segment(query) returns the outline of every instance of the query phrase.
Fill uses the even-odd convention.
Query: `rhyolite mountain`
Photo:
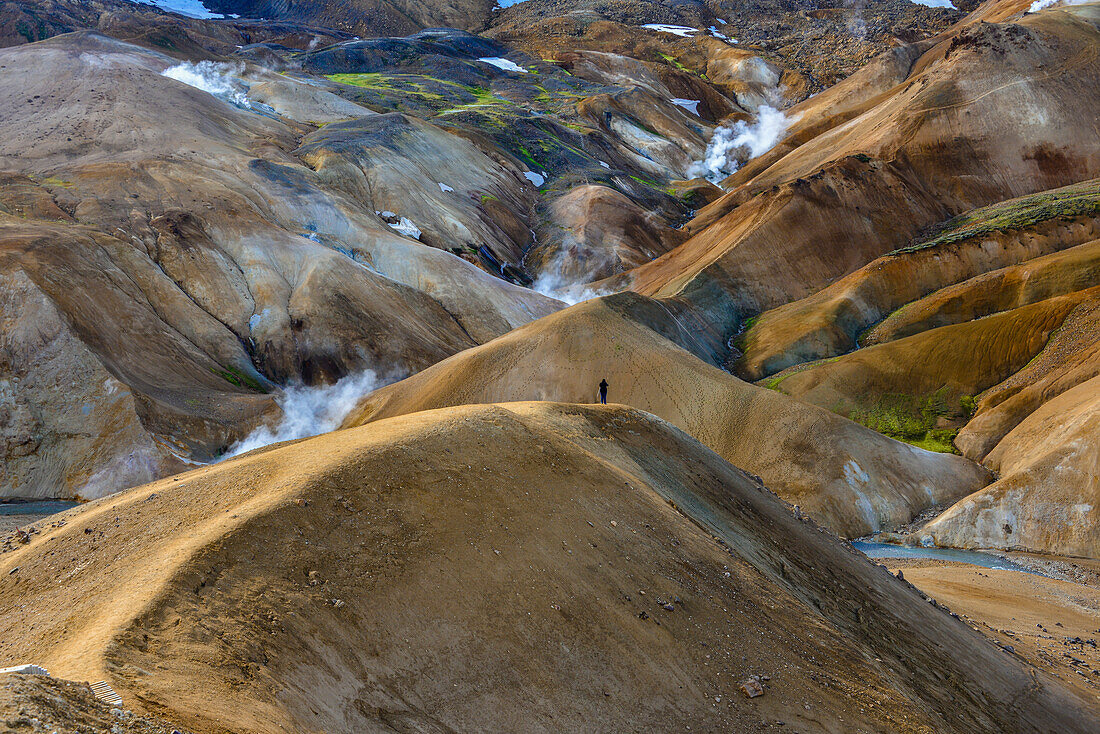
[[[879,532],[896,541],[1100,558],[1100,99],[1100,4],[1032,6],[1020,0],[932,8],[899,0],[862,4],[525,0],[502,9],[484,1],[207,2],[208,9],[241,17],[197,19],[122,0],[21,0],[0,5],[0,497],[93,499],[93,503],[0,542],[0,660],[32,658],[66,679],[109,680],[137,710],[198,732],[552,730],[670,725],[763,732],[784,722],[812,731],[1094,731],[1097,707],[971,631],[840,541]],[[65,727],[99,720],[74,693]],[[325,422],[299,426],[303,401],[327,412]],[[340,429],[226,459],[244,447]],[[738,687],[754,674],[769,692],[751,700]],[[609,407],[593,407],[601,379],[610,382]]]
[[[762,8],[735,24],[722,4],[558,6],[531,0],[460,24],[445,19],[457,8],[423,2],[391,38],[383,24],[358,39],[337,19],[391,12],[352,3],[210,6],[243,18],[201,21],[134,4],[42,2],[4,6],[15,26],[37,30],[0,53],[4,106],[0,144],[5,321],[4,494],[95,497],[220,456],[254,427],[280,420],[279,390],[294,383],[321,384],[367,369],[389,383],[504,336],[525,346],[523,327],[583,295],[630,290],[654,300],[614,306],[628,321],[590,326],[612,344],[625,322],[670,334],[663,313],[695,337],[686,345],[701,369],[718,368],[771,389],[787,411],[813,416],[813,404],[870,428],[865,440],[838,439],[852,424],[814,423],[821,445],[880,446],[831,478],[794,450],[769,451],[724,434],[729,416],[695,415],[696,405],[659,406],[613,359],[600,369],[616,378],[620,398],[668,417],[848,535],[890,529],[931,505],[961,499],[1003,473],[1000,443],[1032,412],[1094,375],[1088,338],[1060,339],[1064,322],[1088,324],[1095,274],[1090,257],[1100,159],[1094,134],[1097,27],[1091,4],[1027,14],[1019,4],[989,3],[965,19],[949,10],[886,3],[866,10],[893,20],[940,19],[891,37],[860,36],[882,53],[832,87],[813,59],[774,44],[786,29],[842,15]],[[785,110],[777,143],[718,185],[695,177],[721,124],[752,125],[765,104]],[[508,399],[586,399],[588,386],[560,380],[534,391],[504,389],[500,368],[465,374],[463,397],[415,398],[420,407]],[[981,521],[1004,532],[951,530],[951,541],[1069,552],[1052,541],[1020,538],[1012,523]],[[915,465],[905,444],[878,440],[873,432],[966,457],[939,479],[894,464]],[[1053,344],[1066,343],[1046,371],[1020,373]],[[746,43],[761,33],[760,18],[772,18],[770,43]],[[188,86],[172,67],[212,78]],[[450,361],[431,374],[458,380]],[[699,30],[662,30],[652,23],[683,24]],[[1039,462],[1024,475],[1044,483]],[[466,28],[416,30],[443,22]],[[713,398],[680,396],[705,408]],[[1070,492],[1093,492],[1084,478]]]

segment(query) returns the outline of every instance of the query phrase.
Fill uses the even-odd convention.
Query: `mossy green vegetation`
[[[55,177],[48,177],[38,181],[42,186],[60,188],[65,188],[67,189],[72,187],[73,183],[69,181]]]
[[[914,252],[996,232],[1021,229],[1047,220],[1100,214],[1100,180],[1095,179],[1055,190],[1008,200],[992,205],[975,209],[953,218],[937,228],[931,236],[909,246],[896,250],[889,254],[896,255]]]
[[[705,80],[708,79],[704,73],[698,72],[684,65],[675,57],[669,54],[663,53],[659,53],[660,57],[669,65],[680,71],[693,75]]]
[[[973,414],[975,404],[973,396],[963,395],[951,401],[952,390],[944,387],[934,393],[924,396],[917,396],[897,394],[885,395],[869,407],[847,411],[847,417],[852,420],[887,436],[927,450],[943,453],[959,453],[953,442],[959,428],[943,426],[942,422],[953,422]],[[846,411],[839,409],[834,411],[843,415]]]
[[[329,80],[364,90],[367,102],[396,111],[417,111],[429,115],[450,114],[474,108],[514,105],[513,103],[494,95],[490,89],[420,75],[371,73],[340,73],[326,76]]]
[[[211,367],[211,372],[221,377],[231,384],[257,392],[264,393],[268,392],[261,383],[254,378],[246,374],[233,366],[221,369]]]

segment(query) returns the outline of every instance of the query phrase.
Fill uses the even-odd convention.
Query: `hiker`
[[[599,392],[600,402],[606,405],[607,401],[607,396],[608,384],[606,379],[602,379],[599,385]]]

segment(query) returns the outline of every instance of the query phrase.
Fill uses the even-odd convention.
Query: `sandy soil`
[[[649,731],[789,731],[846,734],[1095,731],[1091,702],[1005,652],[812,523],[798,520],[775,495],[670,424],[626,407],[516,403],[426,411],[263,450],[83,505],[0,555],[0,661],[36,662],[63,679],[107,680],[133,712],[160,716],[199,734],[329,731]],[[748,699],[740,685],[757,674],[765,695]]]
[[[19,515],[0,515],[0,534],[8,533],[25,526],[31,525],[49,516],[45,514],[23,514]]]
[[[905,578],[938,602],[946,606],[1011,654],[1047,672],[1091,698],[1100,699],[1100,588],[1023,572],[987,569],[961,563],[919,559],[884,559],[884,563],[895,573],[901,569]]]

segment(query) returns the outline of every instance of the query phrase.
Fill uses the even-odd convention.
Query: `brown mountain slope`
[[[31,356],[41,335],[27,329],[4,334],[11,347],[0,364],[21,418],[0,428],[0,450],[9,480],[2,492],[33,496],[95,496],[100,490],[86,485],[89,477],[117,465],[101,441],[107,414],[127,439],[117,452],[137,468],[116,471],[145,481],[173,466],[172,454],[209,461],[274,407],[270,392],[277,383],[326,381],[367,368],[396,378],[560,307],[558,303],[496,277],[450,254],[399,234],[374,212],[382,207],[347,180],[363,181],[359,169],[314,170],[294,155],[303,137],[316,127],[293,116],[307,109],[313,120],[380,117],[321,88],[262,70],[214,70],[213,81],[244,97],[235,74],[252,74],[261,97],[284,117],[223,91],[220,97],[161,74],[176,60],[94,34],[81,32],[0,52],[0,170],[0,246],[4,299],[30,298],[58,312],[58,338],[82,342],[113,381],[82,395],[51,392],[50,380],[76,381],[78,353],[55,352],[49,366]],[[426,146],[461,170],[479,171],[495,181],[484,189],[523,206],[525,181],[513,165],[492,160],[467,141],[425,123],[403,136],[406,147]],[[476,197],[465,196],[450,218],[483,221]],[[371,159],[376,168],[405,164],[400,150],[378,148]],[[116,415],[115,386],[132,393],[136,405]],[[60,409],[71,417],[65,430],[43,418]],[[437,180],[421,181],[443,197]]]
[[[528,400],[595,402],[597,385],[604,378],[610,383],[609,400],[652,412],[679,426],[732,462],[757,474],[782,497],[844,536],[854,537],[905,522],[926,507],[963,496],[985,484],[987,476],[979,467],[958,457],[935,454],[893,441],[824,410],[746,383],[706,363],[677,345],[694,348],[693,336],[665,305],[631,294],[620,294],[580,304],[521,328],[480,347],[462,352],[412,377],[372,393],[347,420],[346,426],[451,405]]]
[[[913,536],[924,542],[1100,557],[1092,509],[1097,502],[1095,379],[1100,372],[1100,240],[1075,243],[1095,232],[1095,214],[1082,214],[1097,205],[1096,183],[1090,182],[1078,190],[1091,192],[1065,215],[1016,228],[1015,219],[1033,220],[1034,212],[1018,200],[975,212],[926,242],[876,261],[814,297],[768,312],[747,332],[745,365],[758,368],[855,343],[852,335],[892,307],[894,311],[858,336],[860,347],[849,353],[796,365],[763,380],[761,384],[832,410],[895,437],[940,450],[957,450],[996,473],[998,481],[955,505]],[[1067,203],[1057,197],[1065,190],[1037,196],[1047,213],[1061,212]],[[953,279],[958,281],[906,303],[906,298]],[[988,266],[1005,259],[1017,264],[987,271]]]
[[[1100,172],[1100,152],[1095,141],[1096,101],[1088,91],[1100,84],[1100,32],[1090,16],[1050,10],[1006,24],[979,24],[959,30],[912,61],[900,83],[856,105],[857,116],[816,134],[792,150],[783,148],[730,180],[731,192],[702,211],[692,228],[695,235],[679,248],[615,281],[650,296],[681,295],[710,308],[716,320],[766,310],[813,293],[882,254],[905,245],[923,229],[973,207],[1090,178]],[[811,99],[788,112],[812,125],[819,103]],[[892,75],[879,68],[883,79],[873,83],[863,76],[852,84],[886,86]]]
[[[646,414],[619,407],[508,404],[424,412],[264,451],[111,497],[71,513],[0,559],[0,657],[41,662],[59,677],[108,679],[131,708],[157,714],[197,732],[451,730],[626,730],[660,723],[671,728],[856,732],[1088,731],[1093,722],[1085,704],[939,609],[881,568],[795,517],[770,493],[683,433]],[[737,688],[751,674],[761,675],[766,695],[749,700]]]
[[[307,2],[288,2],[284,0],[207,0],[206,5],[214,11],[240,15],[251,18],[267,18],[332,28],[364,36],[406,35],[428,27],[446,26],[468,30],[482,29],[491,17],[496,0],[311,0]]]
[[[0,48],[36,42],[62,34],[83,30],[96,30],[114,38],[135,43],[182,57],[231,54],[243,45],[262,42],[269,42],[300,49],[347,39],[352,35],[344,31],[299,23],[273,20],[255,21],[244,19],[196,19],[165,11],[153,5],[122,0],[12,0],[0,6]]]
[[[960,399],[967,400],[1015,375],[1045,348],[1050,338],[1079,307],[1092,311],[1100,304],[1100,285],[972,320],[919,332],[911,336],[860,349],[834,358],[796,366],[765,380],[763,384],[797,398],[860,419],[874,421],[876,413],[890,409],[890,399],[909,398],[910,406],[894,405],[903,413],[936,410],[950,418],[970,418],[970,408],[958,408]]]
[[[939,544],[960,547],[990,547],[1094,558],[1100,558],[1100,377],[1094,377],[1044,402],[1006,434],[986,458],[986,463],[999,469],[999,480],[956,504],[916,533]],[[1097,352],[1093,352],[1092,370],[1095,374]]]
[[[971,294],[961,300],[975,308],[992,294],[1004,300],[1000,306],[974,311],[974,317],[1012,306],[1013,289],[1002,278],[1031,280],[1035,268],[1052,268],[1063,275],[1053,276],[1063,292],[1074,283],[1089,285],[1090,259],[1074,247],[1100,238],[1100,182],[1093,180],[980,208],[956,217],[913,244],[879,258],[812,295],[765,312],[755,319],[741,340],[744,354],[736,363],[737,373],[755,380],[802,362],[833,356],[855,349],[858,340],[873,343],[900,323],[956,292]],[[959,322],[958,318],[929,320],[928,326]]]

